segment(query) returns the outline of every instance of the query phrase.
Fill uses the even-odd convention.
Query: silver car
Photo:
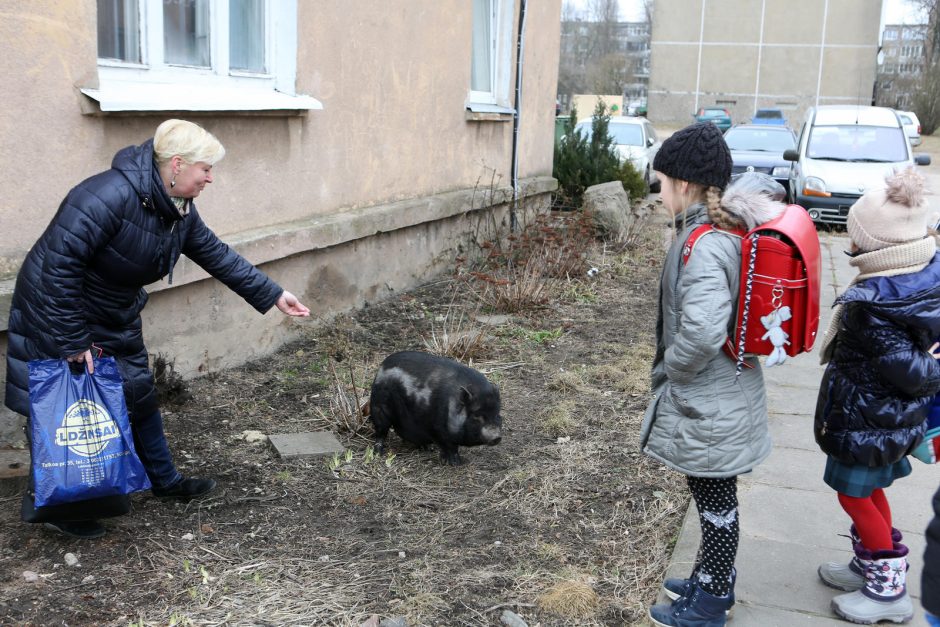
[[[920,145],[922,141],[921,134],[921,126],[919,120],[914,112],[906,111],[897,111],[898,116],[904,128],[906,134],[910,142],[911,146],[916,146]]]

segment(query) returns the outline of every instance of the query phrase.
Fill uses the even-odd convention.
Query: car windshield
[[[721,109],[704,109],[702,112],[701,117],[722,117],[726,115],[725,111]]]
[[[613,139],[613,144],[636,146],[644,146],[643,135],[641,126],[637,124],[621,124],[611,123],[608,128],[608,133]],[[581,123],[575,128],[586,138],[590,141],[591,135],[591,123]]]
[[[755,115],[755,118],[772,119],[783,119],[782,111],[777,110],[758,110]]]
[[[741,128],[731,128],[724,136],[726,142],[730,150],[747,151],[772,152],[780,153],[795,146],[794,137],[790,132],[759,129]]]
[[[905,115],[900,115],[899,117],[903,125],[909,125],[913,124],[911,118]]]
[[[906,138],[899,128],[851,125],[839,126],[815,126],[811,133],[806,154],[809,158],[827,160],[857,162],[902,162],[908,159]]]

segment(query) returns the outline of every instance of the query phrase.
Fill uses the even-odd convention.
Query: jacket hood
[[[933,338],[940,336],[940,318],[937,314],[940,309],[940,253],[937,253],[924,269],[918,272],[886,277],[874,277],[864,280],[847,290],[844,295],[837,300],[836,304],[857,302],[866,303],[868,308],[878,315],[905,327],[927,330]]]
[[[739,192],[729,189],[721,199],[720,208],[749,231],[761,225],[782,215],[786,206],[781,202],[774,200],[766,194],[750,192]]]
[[[174,220],[179,220],[181,216],[166,191],[154,158],[153,140],[149,139],[140,145],[126,147],[118,151],[113,158],[111,167],[121,173],[129,182],[139,196],[144,207],[154,211],[165,219]]]

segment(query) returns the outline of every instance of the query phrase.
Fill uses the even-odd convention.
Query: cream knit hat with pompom
[[[850,208],[847,221],[847,231],[852,240],[862,252],[869,252],[921,239],[928,235],[927,213],[928,205],[924,196],[924,179],[910,167],[886,178],[886,187],[868,191]]]

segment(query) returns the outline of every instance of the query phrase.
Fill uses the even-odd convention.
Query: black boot
[[[99,538],[105,535],[106,529],[101,523],[96,520],[88,520],[84,521],[73,521],[49,522],[45,523],[45,527],[49,529],[68,536],[81,539],[92,539]]]
[[[175,498],[175,499],[188,500],[199,498],[211,492],[216,486],[215,480],[208,478],[184,478],[169,487],[161,488],[153,486],[151,491],[155,496],[166,499]]]

